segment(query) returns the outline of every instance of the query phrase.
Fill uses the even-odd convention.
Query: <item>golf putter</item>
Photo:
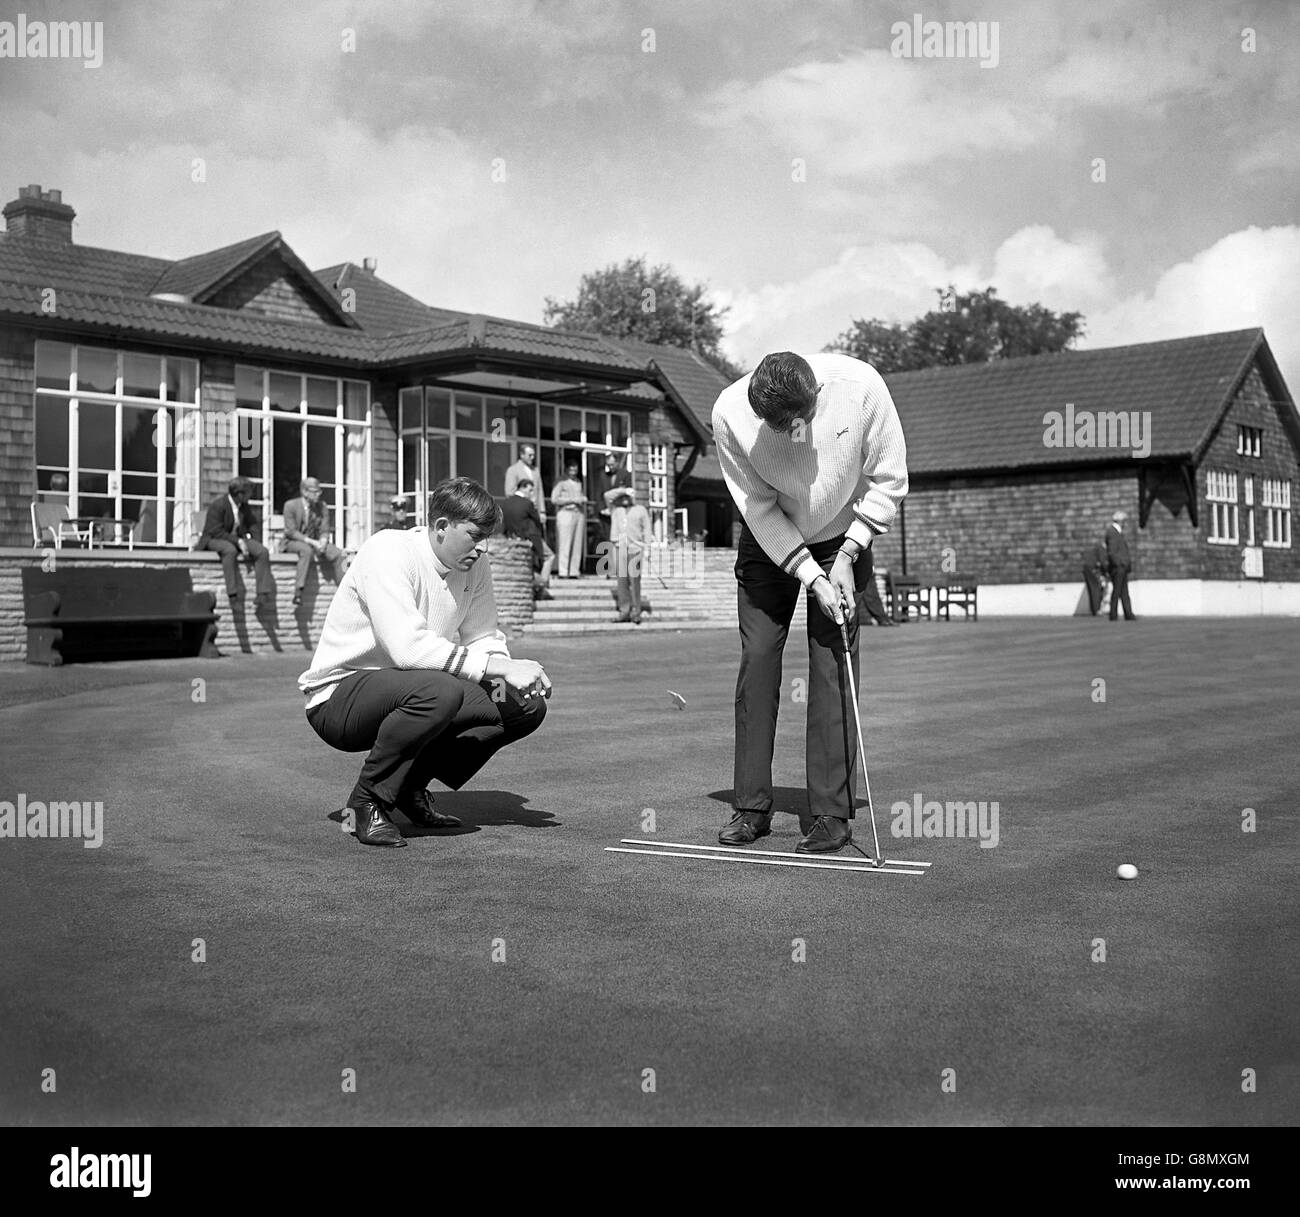
[[[848,605],[842,596],[840,603],[842,615],[845,619],[840,626],[846,672],[848,678],[861,760],[876,857],[871,860],[876,868],[884,867],[885,863],[880,847],[877,833],[867,764],[857,697],[856,683],[853,677],[847,627]]]

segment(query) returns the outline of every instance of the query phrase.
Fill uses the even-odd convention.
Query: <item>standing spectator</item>
[[[611,542],[611,518],[613,490],[633,485],[630,473],[616,453],[607,453],[604,467],[598,478],[598,486],[601,496],[600,514],[601,518],[603,540]]]
[[[1086,548],[1083,555],[1083,574],[1089,599],[1090,614],[1096,617],[1102,604],[1104,592],[1103,582],[1108,569],[1109,561],[1105,539],[1096,542]]]
[[[253,561],[256,577],[256,599],[259,607],[272,602],[275,595],[275,584],[270,570],[269,553],[253,534],[260,531],[260,520],[248,504],[252,484],[246,478],[237,477],[228,482],[228,494],[215,499],[208,508],[204,528],[196,548],[215,551],[220,555],[228,598],[232,607],[238,606],[243,592],[236,571],[237,557],[241,555]]]
[[[1131,605],[1128,584],[1132,563],[1129,546],[1123,534],[1123,526],[1128,516],[1122,510],[1114,513],[1111,526],[1107,531],[1105,540],[1109,570],[1112,582],[1112,589],[1109,619],[1115,622],[1118,618],[1118,610],[1122,600],[1126,622],[1136,620]]]
[[[616,564],[616,588],[615,593],[618,615],[614,621],[640,624],[642,617],[641,585],[642,565],[651,534],[651,522],[646,508],[636,503],[634,489],[629,486],[615,491],[616,496],[611,511],[611,536]]]
[[[563,579],[580,577],[586,545],[586,520],[585,505],[588,501],[579,474],[578,462],[569,462],[566,467],[566,476],[555,484],[551,497],[556,513],[558,564],[557,577]]]
[[[348,561],[346,554],[333,543],[328,505],[324,501],[319,480],[308,476],[300,484],[301,497],[288,500],[285,505],[283,551],[298,555],[293,606],[300,606],[310,564],[314,558],[320,557],[324,563],[334,568],[334,579],[337,583],[347,571]]]
[[[523,476],[517,480],[515,491],[502,506],[504,531],[506,536],[519,538],[529,541],[533,547],[534,600],[550,600],[555,598],[549,591],[550,572],[554,556],[545,543],[533,496],[533,483],[531,477]]]
[[[889,615],[880,597],[874,572],[871,568],[871,556],[869,551],[861,557],[868,565],[866,586],[860,597],[862,606],[878,626],[891,627],[897,624]]]
[[[504,493],[507,500],[515,494],[518,483],[521,478],[528,478],[533,487],[532,496],[543,531],[544,539],[547,517],[546,501],[540,472],[536,467],[536,448],[530,444],[525,444],[520,449],[520,459],[506,469]]]
[[[396,530],[407,530],[412,527],[413,522],[407,508],[406,496],[401,494],[394,494],[389,501],[390,509],[389,520],[375,531]]]

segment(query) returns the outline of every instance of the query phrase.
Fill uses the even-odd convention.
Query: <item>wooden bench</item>
[[[215,645],[216,630],[215,597],[212,592],[194,592],[189,570],[100,567],[46,571],[36,566],[22,569],[28,663],[57,666],[67,662],[167,656],[221,657]]]
[[[958,607],[963,610],[966,620],[978,620],[977,598],[978,586],[976,581],[967,577],[955,575],[941,576],[935,583],[937,598],[936,615],[941,614],[945,621],[950,621],[950,607]]]
[[[896,621],[907,621],[913,613],[919,621],[920,617],[931,618],[930,591],[928,586],[923,587],[919,578],[907,576],[896,576],[891,573],[887,578],[890,603],[889,607],[892,618]]]

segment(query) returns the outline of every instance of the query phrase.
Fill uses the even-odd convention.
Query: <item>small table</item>
[[[122,531],[125,530],[125,542],[129,549],[133,550],[135,521],[108,517],[74,517],[64,522],[65,525],[71,524],[78,539],[83,541],[90,548],[94,548],[96,543],[96,532],[99,532],[99,543],[101,547],[110,543],[105,537],[105,531],[110,528],[114,530],[115,535],[111,544],[123,544]]]

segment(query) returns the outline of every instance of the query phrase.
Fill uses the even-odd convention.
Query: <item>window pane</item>
[[[555,441],[555,406],[539,404],[539,434],[538,438],[544,441]]]
[[[36,463],[40,466],[53,466],[66,469],[69,461],[69,439],[68,424],[69,404],[67,400],[38,396],[36,414]]]
[[[195,397],[197,364],[191,360],[169,357],[166,361],[166,370],[167,400],[193,404]],[[237,368],[236,381],[238,390],[239,373]]]
[[[494,495],[500,496],[505,494],[505,473],[512,462],[511,455],[511,447],[508,443],[489,441],[487,445],[487,477],[486,488]]]
[[[417,436],[408,436],[402,440],[402,478],[400,490],[408,492],[414,490],[416,481],[420,477],[419,454],[419,441]]]
[[[451,476],[450,465],[450,439],[444,435],[429,438],[428,445],[429,466],[428,471],[428,484],[425,488],[426,491]]]
[[[607,443],[606,434],[608,417],[607,413],[587,410],[584,413],[584,423],[587,442],[603,444]]]
[[[364,421],[366,417],[369,405],[369,386],[366,382],[344,381],[344,416],[348,419]]]
[[[582,412],[576,409],[560,408],[559,413],[560,440],[581,442],[583,438],[582,429]]]
[[[429,428],[446,430],[450,428],[451,395],[447,392],[440,390],[429,390],[427,399],[429,412],[428,421]]]
[[[264,376],[262,371],[241,365],[237,365],[235,379],[236,403],[238,407],[261,410],[263,405],[263,386]],[[169,376],[172,362],[169,361]]]
[[[68,344],[42,341],[36,343],[36,372],[38,388],[51,388],[65,390],[70,389],[71,359],[72,346]]]
[[[79,405],[79,458],[81,467],[89,469],[113,470],[116,465],[116,408],[113,404],[81,401]]]
[[[614,413],[610,415],[611,439],[611,444],[616,447],[626,447],[628,440],[628,415]]]
[[[456,442],[456,461],[455,476],[470,478],[481,484],[485,481],[485,445],[483,439],[458,436]]]
[[[143,474],[124,474],[122,480],[122,491],[124,496],[151,498],[157,494],[158,486],[158,479],[155,475],[151,477]],[[133,515],[128,518],[138,518]]]
[[[498,397],[487,397],[485,401],[486,413],[486,422],[485,429],[490,436],[497,436],[503,439],[507,439],[509,435],[508,420],[508,412],[509,400]]]
[[[420,428],[419,411],[420,407],[421,393],[418,388],[404,388],[399,391],[399,426],[403,433],[419,432]]]
[[[456,430],[482,432],[484,428],[484,402],[481,396],[457,392],[455,398]],[[457,476],[473,476],[459,474]]]
[[[515,405],[517,414],[516,433],[520,438],[537,439],[537,403],[525,400],[516,400]]]
[[[162,375],[162,361],[159,357],[130,353],[123,353],[123,392],[125,396],[144,397],[159,400]]]
[[[156,471],[158,449],[155,440],[155,425],[156,411],[148,408],[124,405],[122,409],[123,417],[123,453],[122,466],[123,470],[146,471]],[[159,431],[159,442],[165,442],[170,438],[165,431]]]
[[[297,496],[303,475],[301,447],[302,423],[288,420],[278,420],[273,421],[273,450],[272,511],[276,513],[282,512],[284,503],[289,499]]]
[[[335,445],[335,429],[331,426],[307,426],[307,468],[305,476],[315,477],[323,483],[333,485],[336,480]]]
[[[77,362],[77,372],[78,388],[84,391],[102,392],[111,394],[116,392],[117,353],[113,351],[106,351],[98,348],[78,347]]]
[[[307,395],[307,408],[309,413],[337,416],[338,381],[308,376],[306,381]]]
[[[269,396],[271,408],[296,413],[300,411],[301,377],[272,372],[268,377],[269,385]]]

